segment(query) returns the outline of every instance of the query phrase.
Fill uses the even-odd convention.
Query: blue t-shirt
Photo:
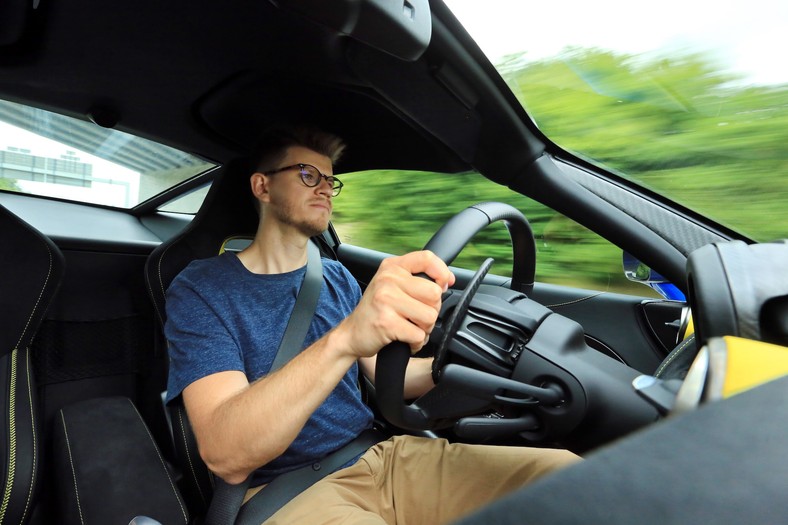
[[[198,379],[222,371],[243,371],[251,383],[269,372],[305,274],[306,266],[289,273],[267,275],[255,274],[247,270],[235,254],[226,253],[216,257],[194,261],[174,279],[167,292],[165,334],[169,343],[170,366],[166,402],[180,395],[184,388]],[[372,424],[373,415],[361,399],[357,381],[358,365],[354,364],[327,399],[313,414],[286,452],[257,471],[252,482],[256,484],[269,482],[278,475],[315,462],[348,443]],[[304,341],[304,347],[309,346],[338,324],[354,309],[361,297],[360,288],[346,268],[336,261],[323,259],[323,282],[315,314]]]

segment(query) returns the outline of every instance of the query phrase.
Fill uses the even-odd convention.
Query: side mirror
[[[649,267],[634,256],[626,252],[623,252],[623,267],[625,276],[628,280],[648,286],[665,298],[669,300],[686,301],[686,297],[684,293],[659,273]]]

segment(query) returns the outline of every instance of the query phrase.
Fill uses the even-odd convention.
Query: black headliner
[[[434,30],[432,48],[442,45],[442,55],[428,51],[416,65],[401,61],[276,7],[267,1],[183,2],[140,1],[125,3],[78,0],[67,2],[45,2],[31,15],[20,42],[0,49],[0,97],[83,118],[98,108],[118,115],[116,127],[222,163],[243,153],[260,128],[280,120],[314,122],[345,137],[351,147],[339,171],[375,168],[406,168],[452,172],[469,170],[479,136],[479,120],[470,104],[477,102],[451,92],[433,73],[444,68],[446,43],[440,43],[441,33]],[[364,76],[382,63],[387,63],[383,76],[374,71],[371,80]],[[437,6],[443,16],[454,22],[443,6]],[[412,111],[402,110],[402,103],[415,105]],[[429,110],[437,114],[430,123]],[[456,114],[455,123],[445,118]]]

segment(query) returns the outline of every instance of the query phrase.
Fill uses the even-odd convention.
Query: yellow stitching
[[[691,342],[694,342],[694,336],[690,336],[672,353],[673,355],[668,357],[668,359],[663,363],[660,366],[655,373],[653,377],[659,377],[666,367],[671,363],[688,347]]]
[[[17,349],[13,349],[10,358],[11,362],[10,377],[9,406],[9,457],[8,474],[3,496],[2,505],[0,508],[0,523],[3,522],[8,506],[10,499],[15,472],[16,456],[16,442],[15,413],[14,409],[15,403],[16,377],[17,369],[16,365],[17,353]]]
[[[194,479],[195,484],[203,502],[206,503],[206,498],[201,489],[200,484],[191,459],[190,449],[188,445],[188,441],[183,420],[182,412],[180,409],[177,411],[178,415],[179,422],[181,433],[182,438],[183,436],[184,447],[191,472]]]
[[[49,267],[45,281],[42,287],[39,295],[36,301],[36,303],[31,313],[16,345],[17,349],[20,346],[25,334],[26,333],[31,321],[35,314],[37,309],[45,290],[50,277],[53,265],[52,262],[53,261],[52,254],[48,244],[44,242],[44,244],[47,249],[49,257]]]
[[[164,461],[149,430],[145,424],[143,419],[132,402],[128,400],[136,414],[142,422],[145,429],[152,443],[167,477],[177,501],[178,501],[184,519],[184,523],[188,523],[188,515],[183,505]]]
[[[32,395],[32,381],[30,375],[31,366],[30,363],[30,351],[29,347],[25,353],[26,361],[26,369],[29,405],[31,418],[32,452],[33,459],[30,487],[29,488],[28,496],[21,522],[24,523],[30,504],[32,500],[33,490],[35,486],[37,453],[36,435],[35,416]]]
[[[61,410],[60,414],[64,432],[69,459],[72,471],[72,475],[74,482],[76,500],[80,518],[80,523],[84,524],[84,520],[81,507],[78,491],[78,487],[71,449],[70,442],[68,437],[66,424],[62,410]]]

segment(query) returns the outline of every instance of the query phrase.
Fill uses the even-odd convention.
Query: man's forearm
[[[293,441],[311,415],[334,389],[355,360],[341,351],[339,338],[332,331],[326,336],[306,349],[279,370],[251,384],[241,384],[228,396],[221,400],[210,399],[214,392],[228,391],[226,382],[218,386],[211,381],[201,384],[202,379],[184,390],[184,401],[197,437],[201,455],[211,470],[229,483],[240,483],[254,470],[281,455]]]

